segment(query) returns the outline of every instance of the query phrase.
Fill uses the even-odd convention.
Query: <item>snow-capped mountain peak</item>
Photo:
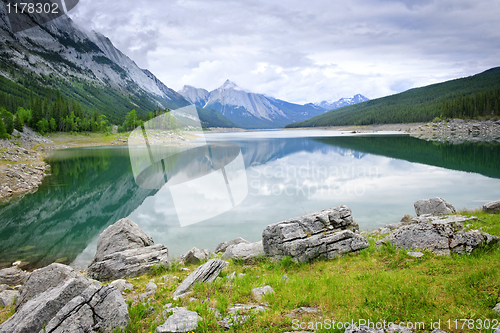
[[[351,105],[367,101],[369,100],[368,98],[360,94],[357,94],[352,97],[348,98],[341,98],[338,100],[327,100],[319,102],[313,104],[315,105],[322,108],[326,110],[331,110]]]

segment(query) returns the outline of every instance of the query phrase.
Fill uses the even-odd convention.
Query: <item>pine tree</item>
[[[2,119],[2,117],[0,117],[0,139],[8,139],[9,137],[9,135],[8,135]]]

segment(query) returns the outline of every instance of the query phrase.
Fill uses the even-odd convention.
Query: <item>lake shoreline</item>
[[[107,135],[100,133],[84,133],[80,134],[56,133],[43,137],[26,127],[23,133],[15,133],[15,138],[8,140],[0,140],[0,202],[8,202],[9,200],[22,198],[25,194],[35,192],[45,177],[49,175],[50,166],[44,161],[49,151],[71,148],[113,146],[123,146],[128,144],[128,133],[122,133]],[[207,131],[192,134],[261,132],[270,131],[324,130],[343,133],[366,135],[389,132],[388,134],[407,134],[413,137],[427,141],[448,142],[454,144],[458,144],[466,142],[500,142],[500,121],[485,121],[453,119],[448,121],[420,123],[382,124],[374,125],[317,127],[286,129],[270,129],[250,130],[238,128],[211,128]]]

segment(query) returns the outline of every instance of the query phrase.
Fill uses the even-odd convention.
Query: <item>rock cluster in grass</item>
[[[307,261],[322,257],[330,259],[347,253],[356,252],[369,246],[368,241],[358,234],[359,226],[354,221],[352,217],[351,211],[346,205],[333,208],[291,219],[267,226],[264,230],[262,235],[264,251],[267,257],[278,259],[288,256],[297,261]]]
[[[419,200],[414,204],[416,212],[418,216],[413,218],[408,222],[402,222],[381,228],[372,234],[388,234],[385,238],[378,242],[378,244],[391,244],[398,248],[409,250],[416,249],[431,251],[439,255],[450,255],[451,253],[462,254],[470,254],[474,249],[498,242],[499,237],[477,230],[467,230],[464,224],[467,222],[477,220],[476,216],[468,218],[460,215],[456,215],[442,216],[448,214],[457,212],[452,205],[440,198],[434,198],[426,200]]]
[[[39,332],[43,333],[56,332],[73,332],[110,331],[118,327],[125,328],[129,320],[128,308],[120,292],[112,285],[104,286],[76,272],[70,267],[55,263],[31,273],[21,288],[21,292],[16,304],[16,312],[6,321],[0,325],[0,333]]]

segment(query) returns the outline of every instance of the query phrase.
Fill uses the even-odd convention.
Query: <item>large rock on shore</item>
[[[306,261],[321,257],[325,257],[330,259],[351,252],[355,252],[368,247],[369,245],[368,241],[357,233],[359,226],[353,220],[350,209],[347,206],[343,205],[337,207],[306,215],[267,226],[262,234],[264,251],[267,256],[273,258],[280,259],[286,256],[291,256],[294,260],[301,261]]]
[[[97,251],[94,258],[94,262],[101,261],[107,255],[126,250],[141,248],[154,245],[153,238],[145,233],[136,223],[127,218],[123,218],[108,227],[99,235],[97,245]]]
[[[38,332],[70,301],[75,297],[79,295],[93,283],[89,279],[83,279],[71,278],[58,286],[47,290],[39,294],[18,308],[15,314],[6,321],[0,327],[0,333],[13,333]]]
[[[456,212],[455,208],[449,203],[443,199],[438,197],[430,199],[424,199],[416,201],[414,204],[415,211],[418,216],[426,214],[437,215],[445,215],[457,213]]]
[[[28,276],[28,273],[27,273],[22,270],[17,266],[14,266],[0,270],[0,284],[4,284],[10,286],[14,286],[22,284],[24,284]]]
[[[483,211],[489,213],[496,213],[500,212],[500,200],[496,200],[498,201],[494,201],[484,204],[482,208]]]
[[[227,247],[223,255],[222,254],[222,259],[233,259],[248,260],[259,256],[264,255],[264,251],[262,241],[252,243],[243,243],[243,242],[236,244],[231,245]]]
[[[249,244],[250,242],[240,237],[239,237],[232,240],[220,243],[216,248],[214,253],[225,252],[228,246],[239,244],[242,243]]]
[[[75,297],[62,308],[48,323],[45,328],[40,331],[40,333],[48,333],[79,332],[83,333],[88,332],[111,332],[115,328],[124,328],[128,325],[129,319],[128,308],[123,298],[118,290],[112,286],[103,286],[94,284],[89,286],[82,294]]]
[[[208,259],[209,255],[208,250],[206,249],[199,249],[195,247],[194,247],[185,254],[181,256],[180,261],[184,264],[189,263],[194,264],[198,264]]]
[[[20,291],[21,292],[20,296],[16,301],[16,307],[19,307],[37,295],[42,293],[51,288],[55,287],[72,278],[81,280],[85,283],[87,283],[87,279],[81,275],[74,271],[74,269],[66,265],[57,263],[53,263],[50,265],[33,271],[22,287]]]
[[[107,281],[146,274],[153,266],[162,265],[168,268],[169,267],[168,250],[164,245],[159,244],[146,247],[131,249],[110,254],[103,257],[101,261],[95,261],[88,267],[87,274],[88,277],[101,281]]]
[[[398,248],[428,250],[440,255],[448,255],[452,253],[463,254],[469,254],[475,249],[479,247],[497,242],[499,238],[495,236],[476,230],[465,231],[464,222],[473,220],[478,218],[466,218],[462,216],[438,217],[427,214],[428,215],[422,215],[411,220],[408,225],[402,226],[394,231],[385,238],[381,243],[390,243]]]
[[[175,299],[181,297],[188,292],[191,287],[197,282],[202,282],[204,283],[213,281],[220,273],[227,263],[226,261],[221,260],[217,260],[211,259],[204,264],[200,266],[187,277],[177,288],[171,297]]]
[[[100,281],[107,281],[140,275],[147,273],[153,266],[160,265],[169,267],[168,252],[168,248],[160,244],[155,245],[152,237],[147,235],[137,224],[126,218],[118,221],[104,230],[98,238],[97,251],[93,261],[87,271],[87,276]]]

